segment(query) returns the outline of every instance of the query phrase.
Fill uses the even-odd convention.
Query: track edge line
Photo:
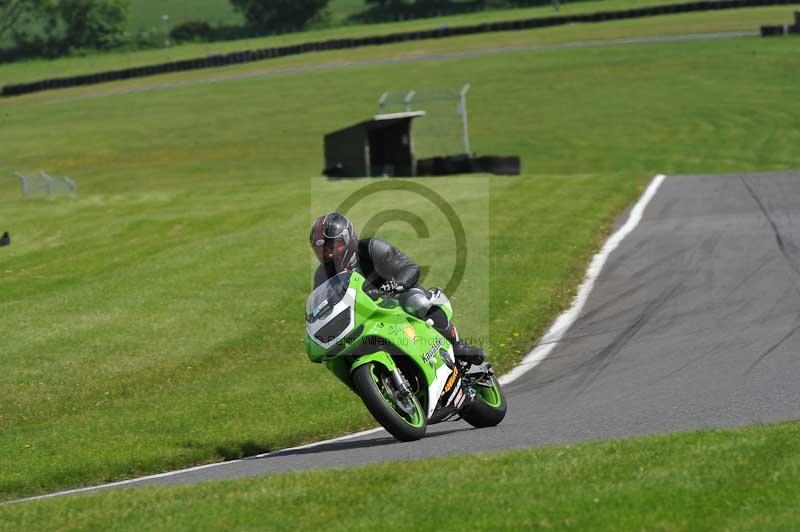
[[[518,379],[541,363],[557,345],[578,317],[592,291],[596,280],[611,253],[617,248],[624,238],[636,228],[642,219],[644,211],[667,176],[660,173],[653,178],[645,191],[632,209],[628,218],[624,225],[608,238],[601,249],[593,257],[587,270],[583,281],[579,287],[570,307],[561,314],[553,323],[547,332],[528,354],[512,370],[500,377],[499,381],[503,386]]]

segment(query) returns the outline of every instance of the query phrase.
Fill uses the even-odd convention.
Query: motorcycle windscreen
[[[310,295],[307,301],[306,308],[306,322],[311,323],[327,316],[336,304],[340,302],[348,289],[352,272],[343,272],[329,279],[314,290]]]

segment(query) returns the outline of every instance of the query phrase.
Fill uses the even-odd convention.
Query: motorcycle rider
[[[364,275],[368,283],[385,291],[393,292],[405,311],[423,320],[432,320],[434,328],[452,343],[456,358],[475,365],[483,363],[484,351],[479,347],[467,345],[465,341],[459,338],[455,327],[437,304],[448,300],[440,289],[426,290],[418,285],[420,271],[418,265],[398,249],[382,239],[376,238],[358,239],[352,224],[347,217],[337,212],[332,212],[318,217],[312,225],[309,237],[311,246],[320,262],[314,276],[314,288],[343,271],[357,270]]]

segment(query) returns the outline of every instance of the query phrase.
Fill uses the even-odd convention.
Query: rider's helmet
[[[309,237],[311,246],[321,264],[327,269],[337,273],[354,268],[357,264],[357,251],[358,239],[352,224],[347,217],[337,212],[332,212],[318,217],[313,223]]]

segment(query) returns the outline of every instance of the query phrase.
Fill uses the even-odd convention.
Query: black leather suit
[[[391,281],[408,289],[416,286],[419,279],[420,271],[418,265],[398,249],[382,239],[376,238],[359,239],[357,253],[358,264],[357,268],[366,278],[369,283],[375,287],[380,287]],[[314,284],[315,288],[337,273],[330,267],[326,269],[325,265],[319,265],[314,277]]]
[[[386,287],[388,283],[394,283],[403,287],[404,291],[397,294],[397,298],[406,311],[422,319],[432,319],[437,330],[448,338],[457,338],[457,334],[443,310],[431,304],[432,293],[417,285],[421,271],[417,264],[401,251],[384,240],[376,238],[359,239],[357,253],[357,269],[364,275],[368,283],[377,288]],[[314,287],[318,286],[337,273],[321,264],[315,272]],[[426,305],[415,305],[413,309],[407,302],[421,295],[430,302]]]

